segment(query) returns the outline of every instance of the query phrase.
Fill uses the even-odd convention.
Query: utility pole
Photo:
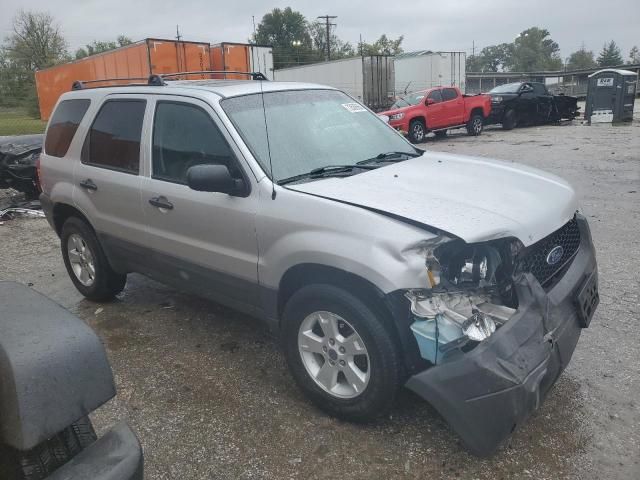
[[[180,34],[179,29],[179,25],[176,25],[176,38],[179,43],[182,37]]]
[[[472,44],[472,57],[476,58],[475,57],[475,42],[473,39]]]
[[[319,19],[323,19],[325,20],[326,28],[326,61],[330,61],[330,27],[332,26],[336,26],[336,24],[330,23],[330,20],[337,18],[337,16],[323,15],[325,16],[320,16],[316,17]]]

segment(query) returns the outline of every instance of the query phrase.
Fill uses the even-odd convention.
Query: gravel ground
[[[598,125],[590,127],[574,124],[521,129],[509,132],[491,127],[479,138],[466,137],[461,130],[440,141],[428,140],[427,149],[513,160],[555,173],[568,179],[576,188],[591,224],[599,260],[601,304],[589,329],[585,330],[572,361],[544,403],[493,458],[480,460],[465,452],[456,437],[433,409],[408,391],[403,391],[391,416],[369,426],[353,425],[328,417],[307,402],[289,377],[278,344],[256,320],[190,295],[181,293],[137,275],[131,275],[125,292],[113,303],[100,305],[82,299],[69,280],[62,264],[58,240],[43,219],[15,219],[0,226],[1,263],[0,278],[28,282],[77,314],[97,331],[106,346],[116,379],[119,395],[91,416],[100,433],[119,419],[126,419],[137,432],[144,447],[146,479],[329,478],[446,478],[485,479],[527,478],[546,479],[640,479],[640,363],[638,359],[640,270],[640,123],[618,127]],[[477,195],[483,195],[482,185],[478,185]]]

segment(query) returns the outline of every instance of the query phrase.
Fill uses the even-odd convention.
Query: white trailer
[[[272,80],[274,69],[272,47],[270,46],[250,45],[249,50],[249,54],[250,66],[249,71],[254,72],[260,72]]]
[[[397,94],[401,95],[407,92],[417,91],[439,86],[457,86],[464,94],[465,90],[466,60],[466,52],[445,52],[417,51],[400,54],[395,56],[395,85]]]
[[[394,58],[389,56],[363,56],[306,65],[276,70],[274,72],[274,80],[281,81],[307,82],[327,85],[341,90],[362,102],[374,111],[384,110],[392,104],[395,95],[394,76]]]

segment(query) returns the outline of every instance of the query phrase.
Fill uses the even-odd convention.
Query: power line
[[[320,16],[316,17],[319,19],[323,19],[325,20],[326,30],[326,61],[330,61],[330,27],[333,26],[337,26],[337,24],[330,23],[330,20],[337,18],[337,16],[323,15],[325,16]]]

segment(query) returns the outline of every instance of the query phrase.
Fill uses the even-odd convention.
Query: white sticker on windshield
[[[355,103],[350,103],[342,104],[343,107],[351,113],[362,112],[366,111],[366,110],[363,106],[358,103],[353,102]]]

